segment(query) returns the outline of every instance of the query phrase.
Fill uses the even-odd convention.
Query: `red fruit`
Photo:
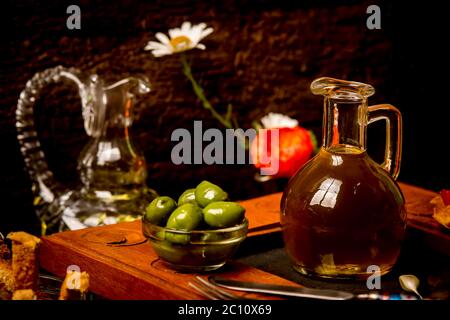
[[[264,168],[277,167],[271,163],[265,164],[260,162],[267,162],[262,160],[265,155],[273,161],[279,161],[279,166],[278,173],[274,174],[275,177],[284,177],[291,178],[297,171],[301,167],[310,159],[314,149],[314,145],[309,131],[301,127],[295,127],[293,128],[267,129],[260,130],[251,145],[251,154],[253,162],[256,168]],[[271,147],[271,130],[278,130],[279,134],[279,145]]]
[[[441,190],[440,194],[442,198],[445,205],[450,205],[450,190],[444,189],[442,190]]]

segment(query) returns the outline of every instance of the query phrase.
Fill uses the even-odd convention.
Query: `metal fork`
[[[188,285],[204,296],[212,300],[244,300],[249,299],[228,292],[200,277],[196,276],[193,282],[189,282]]]

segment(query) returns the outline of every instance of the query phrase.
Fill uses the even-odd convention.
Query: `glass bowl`
[[[241,224],[231,227],[219,229],[204,230],[182,231],[159,226],[148,222],[144,217],[142,220],[142,227],[143,233],[149,240],[160,259],[177,271],[186,272],[202,272],[211,271],[219,268],[225,264],[235,252],[238,248],[241,242],[246,238],[248,227],[248,222],[245,218]]]

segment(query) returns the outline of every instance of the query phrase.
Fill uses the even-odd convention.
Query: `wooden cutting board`
[[[203,298],[187,285],[195,275],[178,273],[168,268],[160,261],[150,245],[142,236],[140,221],[59,233],[43,238],[40,253],[40,263],[45,270],[63,277],[68,266],[76,265],[91,275],[91,291],[106,298],[113,299],[199,299]],[[431,216],[433,207],[428,203],[437,193],[406,184],[399,183],[405,196],[408,215],[408,226],[418,231],[429,246],[450,256],[450,235]],[[246,215],[249,222],[249,237],[280,231],[279,218],[280,193],[270,195],[240,202],[246,209]],[[244,280],[280,284],[298,285],[287,280],[252,267],[235,262],[231,262],[215,273],[225,277]],[[263,298],[266,296],[246,294],[254,297]]]
[[[60,233],[42,238],[40,250],[40,263],[42,268],[63,278],[68,267],[72,265],[78,266],[81,271],[87,271],[90,276],[90,290],[104,298],[125,300],[134,299],[205,299],[187,284],[198,274],[187,274],[179,273],[167,267],[158,257],[152,248],[150,243],[141,235],[141,221],[113,225]],[[228,278],[277,284],[298,285],[285,279],[249,266],[235,262],[230,262],[218,272],[201,275],[205,278],[209,275],[220,275]],[[252,294],[240,294],[244,297],[267,298],[267,296]],[[120,245],[110,244],[120,242],[127,238],[127,243]]]

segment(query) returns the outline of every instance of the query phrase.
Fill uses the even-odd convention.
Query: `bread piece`
[[[10,252],[6,244],[4,244],[4,237],[0,232],[0,300],[9,300],[14,289],[13,282],[12,270],[10,258]]]
[[[11,297],[12,293],[14,289],[14,285],[12,271],[11,261],[5,260],[1,260],[0,258],[0,300],[9,300]]]
[[[61,287],[60,293],[59,300],[84,300],[87,293],[89,289],[89,274],[86,272],[72,271],[68,271]]]
[[[448,229],[450,229],[450,205],[445,205],[444,201],[440,195],[438,195],[429,202],[434,205],[433,212],[433,216],[432,216],[435,220]]]
[[[11,257],[11,253],[6,244],[4,244],[1,238],[1,233],[0,235],[0,261],[5,260],[9,260]]]
[[[13,293],[12,300],[38,300],[34,291],[30,289],[25,289],[23,290],[18,290]]]
[[[446,206],[446,207],[442,209],[434,208],[434,211],[433,218],[441,224],[448,229],[450,229],[450,206]]]
[[[14,291],[18,290],[29,289],[36,290],[39,272],[38,267],[38,260],[37,253],[40,242],[40,239],[25,232],[12,232],[6,237],[12,241],[12,270],[14,281]]]

